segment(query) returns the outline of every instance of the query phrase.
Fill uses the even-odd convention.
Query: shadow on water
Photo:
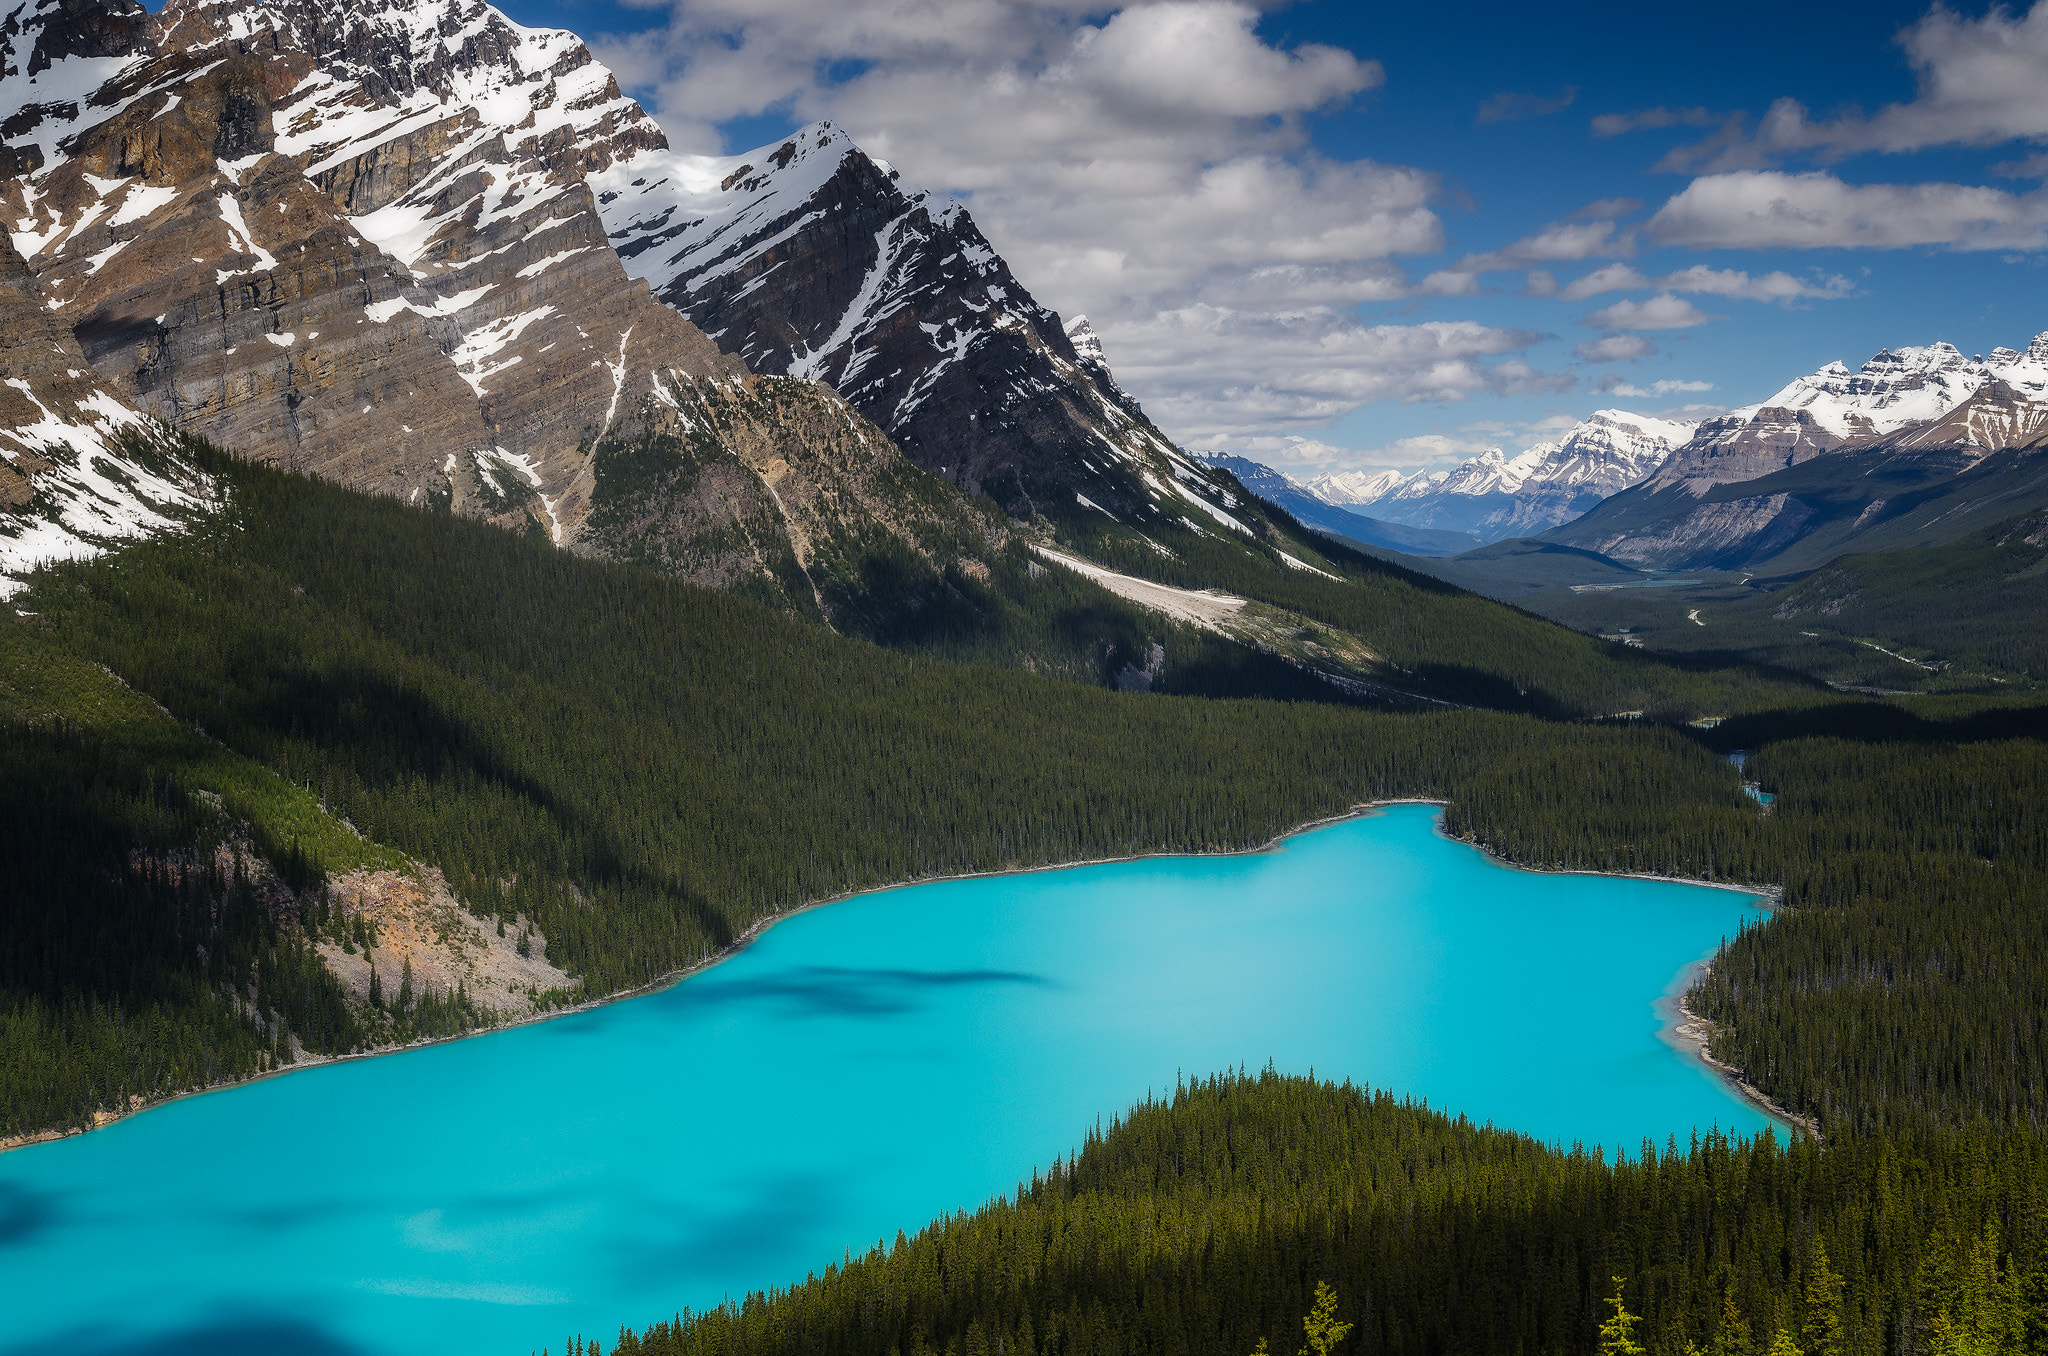
[[[927,971],[905,969],[804,966],[769,975],[725,980],[712,971],[713,981],[691,986],[684,996],[695,1006],[777,1003],[804,1016],[893,1016],[917,1010],[922,994],[944,989],[999,984],[1054,987],[1045,977],[1027,972],[991,969]]]
[[[760,1278],[760,1284],[782,1284],[802,1278],[778,1275],[788,1267],[792,1255],[820,1251],[814,1260],[818,1266],[838,1259],[821,1255],[829,1249],[793,1248],[821,1223],[844,1215],[838,1207],[843,1193],[829,1174],[787,1174],[759,1183],[750,1200],[729,1210],[675,1214],[661,1231],[639,1234],[615,1248],[613,1267],[636,1284],[674,1286],[695,1276],[740,1274]]]
[[[57,1213],[50,1195],[19,1184],[0,1181],[0,1249],[25,1246],[51,1227]]]
[[[149,1333],[145,1336],[112,1338],[87,1331],[25,1347],[0,1348],[4,1356],[28,1356],[29,1352],[63,1351],[71,1356],[281,1356],[370,1356],[366,1348],[344,1341],[324,1329],[295,1318],[251,1315],[195,1324],[175,1331]]]

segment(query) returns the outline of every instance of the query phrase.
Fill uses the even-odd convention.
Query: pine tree
[[[1337,1296],[1326,1282],[1318,1281],[1311,1311],[1302,1319],[1307,1343],[1298,1356],[1328,1356],[1332,1350],[1352,1330],[1353,1324],[1338,1321],[1335,1316]]]
[[[1805,1312],[1801,1326],[1807,1356],[1843,1356],[1844,1346],[1841,1306],[1844,1279],[1831,1268],[1823,1240],[1815,1237],[1805,1290]]]
[[[1602,1356],[1644,1356],[1645,1349],[1633,1339],[1633,1330],[1640,1317],[1626,1310],[1623,1297],[1624,1279],[1618,1275],[1613,1278],[1615,1289],[1607,1303],[1613,1307],[1613,1314],[1600,1325],[1601,1340],[1599,1350]]]

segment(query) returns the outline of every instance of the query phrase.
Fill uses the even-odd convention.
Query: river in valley
[[[287,1075],[170,1104],[86,1135],[0,1156],[0,1353],[558,1352],[570,1331],[601,1336],[776,1283],[1007,1191],[1148,1092],[1170,1092],[1178,1076],[1264,1066],[1381,1086],[1553,1141],[1625,1148],[1714,1125],[1751,1134],[1768,1122],[1660,1035],[1674,981],[1759,909],[1747,894],[1665,882],[1514,871],[1438,834],[1434,807],[1402,805],[1291,837],[1277,851],[1233,857],[1166,858],[890,889],[813,910],[776,925],[738,955],[665,991],[510,1031]]]

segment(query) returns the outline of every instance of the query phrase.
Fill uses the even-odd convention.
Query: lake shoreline
[[[1719,1025],[1695,1012],[1688,1003],[1690,992],[1712,969],[1711,962],[1703,960],[1687,968],[1667,998],[1673,1013],[1660,1035],[1677,1050],[1702,1064],[1739,1092],[1743,1099],[1772,1119],[1821,1143],[1825,1140],[1817,1123],[1782,1106],[1745,1079],[1741,1070],[1716,1058],[1708,1047]]]
[[[1172,857],[1206,858],[1260,855],[1280,850],[1288,839],[1397,805],[1428,805],[1443,811],[1449,802],[1421,797],[1402,797],[1362,802],[1342,812],[1298,824],[1259,846],[1223,852],[1152,852],[918,878],[849,890],[764,917],[707,957],[640,986],[470,1031],[337,1055],[307,1055],[292,1064],[171,1094],[117,1112],[95,1111],[93,1125],[50,1130],[0,1140],[0,1154],[87,1134],[173,1103],[326,1066],[377,1058],[484,1036],[572,1016],[667,990],[738,955],[776,923],[859,896],[916,886],[1140,862]],[[1479,843],[1446,833],[1439,819],[1436,834],[1481,852],[1489,861],[1509,869],[1556,875],[1577,875],[1646,880],[1732,890],[1775,906],[1776,887],[1753,887],[1659,875],[1536,867],[1514,862]],[[1701,1053],[1702,1060],[1747,1099],[1786,1124],[1806,1124],[1779,1109],[1727,1068]]]

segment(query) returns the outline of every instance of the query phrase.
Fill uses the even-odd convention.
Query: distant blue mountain
[[[1278,506],[1308,527],[1361,544],[1422,556],[1441,557],[1454,556],[1480,545],[1480,539],[1469,533],[1414,527],[1384,521],[1331,505],[1288,476],[1258,462],[1235,456],[1204,457],[1207,463],[1230,472],[1252,494]]]

